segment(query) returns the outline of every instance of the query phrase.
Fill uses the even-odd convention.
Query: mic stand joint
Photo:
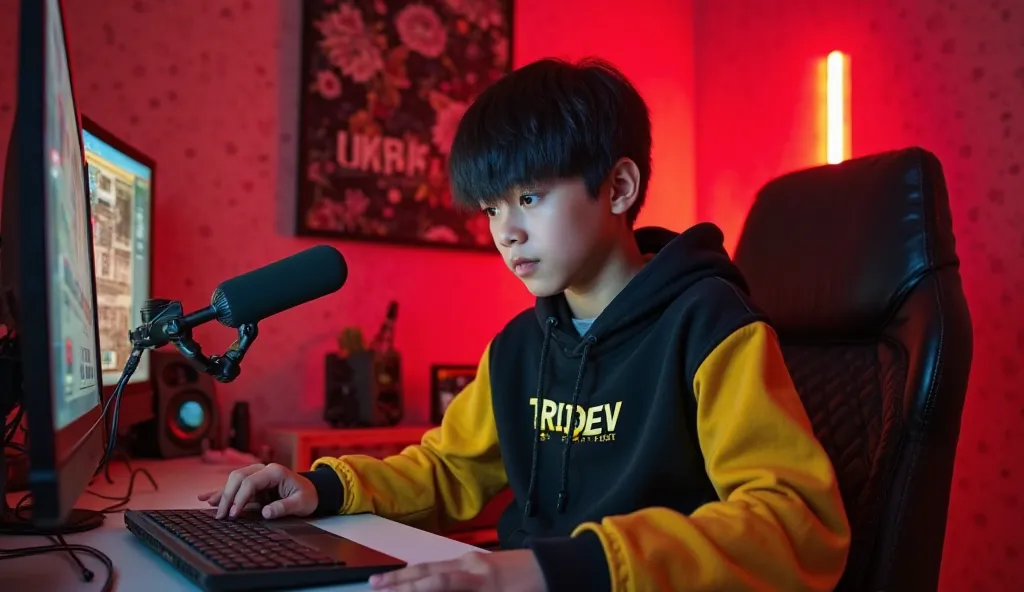
[[[172,343],[176,346],[180,353],[202,371],[212,376],[218,381],[224,383],[230,382],[237,378],[241,371],[240,364],[246,353],[251,346],[258,334],[257,324],[245,324],[238,327],[238,338],[223,355],[214,355],[207,357],[202,351],[201,347],[192,337],[192,329],[179,325],[176,321],[172,321],[165,327],[165,333]]]
[[[217,311],[214,306],[186,315],[179,301],[151,299],[144,306],[142,312],[144,324],[130,333],[130,339],[134,347],[141,349],[157,348],[168,343],[173,343],[180,353],[194,366],[223,383],[231,382],[238,377],[241,371],[240,365],[246,353],[258,335],[258,329],[255,323],[244,324],[238,327],[238,338],[223,355],[205,356],[200,345],[192,338],[192,326],[217,318]]]

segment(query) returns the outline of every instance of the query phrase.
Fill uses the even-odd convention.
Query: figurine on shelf
[[[343,330],[338,337],[338,354],[342,357],[347,357],[350,352],[358,352],[364,350],[364,343],[361,329],[357,327],[350,327]]]
[[[325,360],[325,393],[324,418],[332,427],[375,427],[392,426],[398,423],[403,415],[403,406],[400,356],[394,347],[394,335],[398,306],[397,302],[390,302],[385,319],[368,348],[364,346],[362,331],[357,328],[346,328],[338,335],[338,351],[327,354]]]

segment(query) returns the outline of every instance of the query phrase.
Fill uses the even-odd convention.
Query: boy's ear
[[[613,167],[608,177],[608,184],[610,192],[610,204],[612,213],[618,215],[625,215],[632,207],[639,196],[640,180],[639,170],[635,162],[628,158],[621,158]]]

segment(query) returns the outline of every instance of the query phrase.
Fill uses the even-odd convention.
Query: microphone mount
[[[206,356],[192,335],[192,328],[219,318],[220,312],[215,305],[187,314],[179,301],[160,299],[151,299],[146,301],[141,310],[143,324],[128,334],[134,349],[156,349],[171,343],[196,368],[223,383],[231,382],[240,375],[242,360],[259,333],[256,323],[241,324],[238,328],[238,339],[221,355]]]

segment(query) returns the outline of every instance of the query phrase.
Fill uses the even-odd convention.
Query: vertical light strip
[[[827,58],[826,98],[827,102],[827,137],[826,160],[828,164],[838,164],[849,157],[848,150],[850,143],[847,115],[849,111],[848,98],[848,61],[843,53],[838,51],[832,51]]]

